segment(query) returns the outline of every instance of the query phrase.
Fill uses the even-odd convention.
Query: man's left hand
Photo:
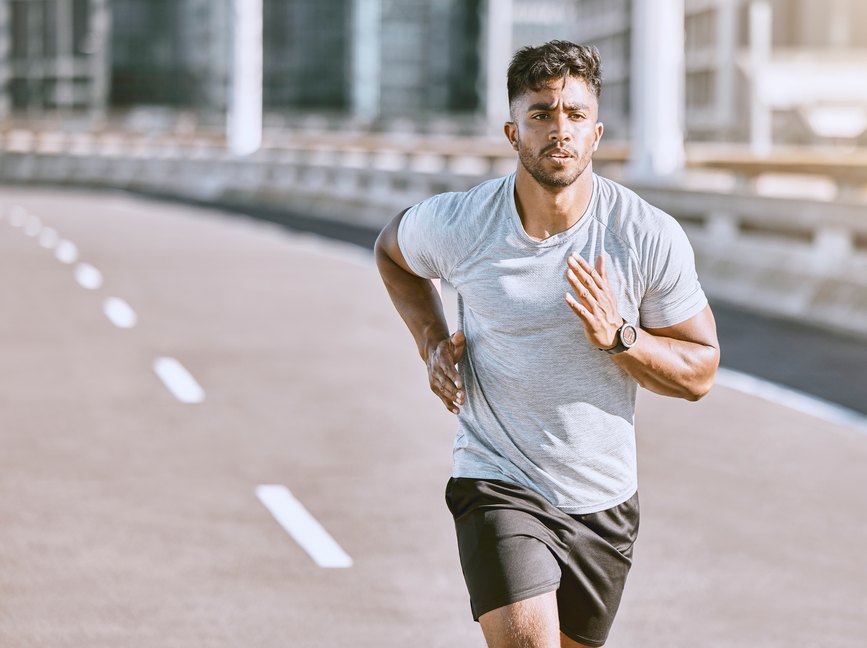
[[[616,336],[617,332],[624,322],[618,311],[617,300],[609,284],[602,256],[597,257],[595,268],[577,254],[572,254],[568,259],[567,279],[575,294],[567,293],[564,298],[584,326],[586,338],[595,348],[604,349],[612,348],[617,343]]]

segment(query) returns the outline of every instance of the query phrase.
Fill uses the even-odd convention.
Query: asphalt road
[[[188,647],[482,647],[481,633],[470,618],[449,516],[441,499],[450,465],[453,419],[429,392],[411,339],[391,307],[368,252],[255,220],[120,194],[0,188],[0,491],[0,646],[13,648]],[[635,565],[608,648],[782,646],[862,647],[867,633],[867,563],[859,558],[866,543],[867,437],[861,430],[810,416],[720,385],[695,405],[641,393],[637,415],[642,513]],[[260,485],[286,486],[353,561],[349,568],[321,568],[256,496]],[[187,380],[156,375],[158,359],[173,358],[190,373]],[[136,321],[107,317],[105,300],[122,300],[136,313]],[[192,381],[202,389],[200,403],[181,402]]]

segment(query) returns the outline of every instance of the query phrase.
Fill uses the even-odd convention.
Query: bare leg
[[[557,609],[556,592],[550,592],[493,610],[481,616],[479,621],[489,648],[560,648],[559,619]]]
[[[550,592],[496,609],[481,616],[479,620],[489,648],[588,648],[568,638],[559,631],[559,621],[556,596],[556,592]]]

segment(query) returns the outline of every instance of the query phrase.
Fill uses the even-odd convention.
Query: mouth
[[[574,156],[567,152],[563,151],[554,151],[545,155],[546,158],[551,161],[551,163],[559,167],[564,167],[574,159]]]
[[[546,152],[545,151],[545,156],[551,159],[559,161],[565,161],[571,159],[575,157],[571,152],[565,149],[559,148],[555,148],[551,150]]]

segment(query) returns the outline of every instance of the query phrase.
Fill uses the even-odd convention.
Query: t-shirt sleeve
[[[701,312],[708,303],[697,276],[693,249],[685,233],[675,219],[665,214],[661,214],[664,218],[662,225],[656,236],[646,257],[646,289],[639,309],[641,325],[650,328],[659,328],[671,326],[685,321]]]
[[[455,193],[439,194],[408,209],[401,220],[398,231],[398,245],[409,267],[419,276],[431,279],[440,278],[448,281],[455,266],[467,253],[470,242],[468,228],[461,221],[461,210],[460,194]]]

